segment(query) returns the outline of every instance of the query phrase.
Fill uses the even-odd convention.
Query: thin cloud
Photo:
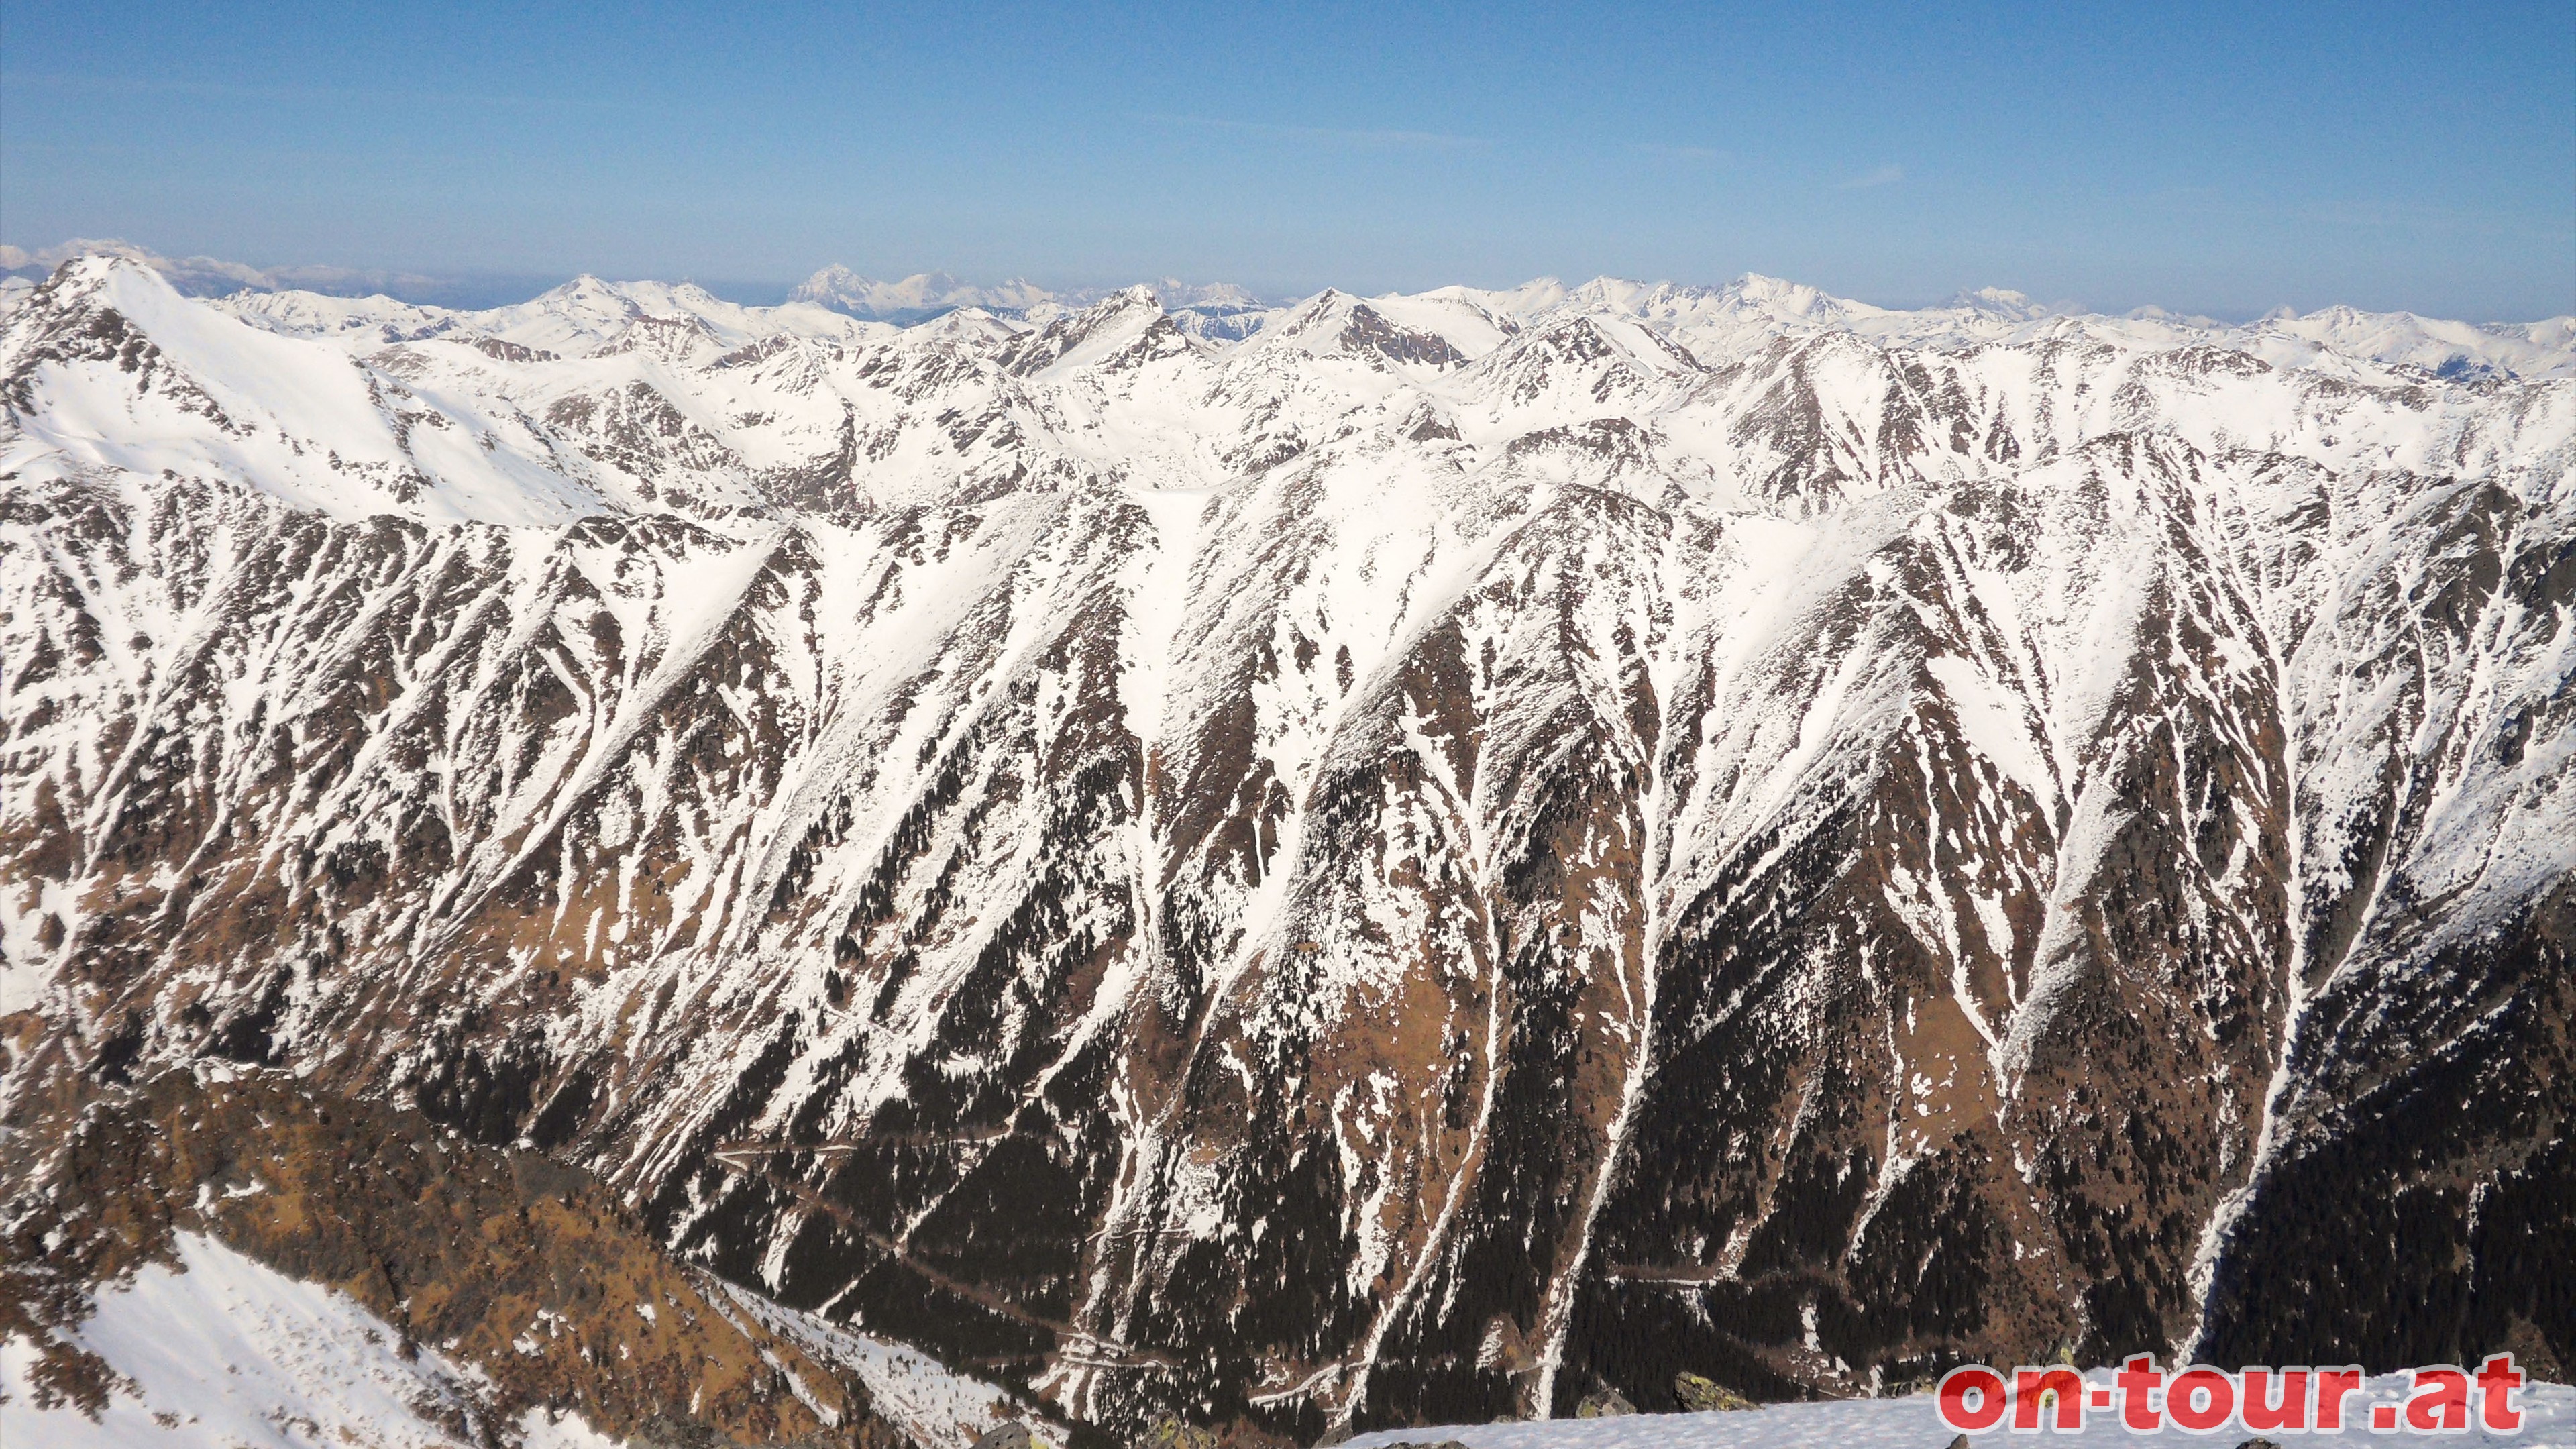
[[[1882,166],[1838,184],[1834,189],[1846,191],[1877,188],[1902,182],[1906,177],[1902,166],[1890,164]]]
[[[1487,139],[1443,133],[1395,129],[1356,129],[1272,124],[1181,114],[1139,113],[1137,119],[1160,125],[1262,136],[1357,149],[1400,150],[1459,150],[1480,148],[1491,144]]]

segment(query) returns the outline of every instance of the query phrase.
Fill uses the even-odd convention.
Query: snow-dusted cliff
[[[2195,1338],[2213,1358],[2438,1362],[2494,1345],[2568,1362],[2570,1150],[2576,634],[2576,361],[2566,320],[2504,329],[2338,311],[2250,324],[2054,316],[2003,293],[1894,313],[1755,278],[1718,290],[1554,282],[1176,316],[1149,288],[1009,317],[967,306],[902,329],[805,303],[742,309],[690,288],[585,281],[492,313],[285,293],[190,301],[135,263],[87,259],[14,297],[0,326],[0,992],[11,1086],[209,1055],[272,1063],[582,1163],[624,1188],[677,1248],[789,1302],[939,1348],[1113,1425],[1166,1409],[1295,1431],[1559,1410],[1604,1383],[1646,1402],[1688,1369],[1760,1395],[1910,1382],[1946,1356],[2103,1359]]]

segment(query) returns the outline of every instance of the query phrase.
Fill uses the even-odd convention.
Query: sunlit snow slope
[[[2195,1342],[2214,1361],[2438,1363],[2510,1346],[2547,1377],[2576,1359],[2576,1148],[2571,1150],[2576,366],[2565,320],[2505,329],[2337,311],[2251,324],[2050,316],[2005,293],[1894,313],[1755,277],[1715,291],[1608,282],[1303,300],[1228,343],[1141,288],[1053,314],[955,309],[909,327],[590,279],[488,314],[286,294],[193,302],[136,264],[81,260],[13,303],[0,333],[0,988],[11,1088],[212,1055],[275,1064],[584,1164],[623,1188],[679,1250],[787,1302],[935,1348],[1114,1426],[1167,1410],[1295,1432],[1563,1411],[1597,1386],[1660,1403],[1682,1369],[1767,1398],[1911,1383],[1953,1357],[2098,1361]]]

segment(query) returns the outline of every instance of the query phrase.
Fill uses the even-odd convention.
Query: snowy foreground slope
[[[1027,1413],[1005,1392],[942,1368],[921,1353],[846,1330],[671,1261],[599,1184],[538,1154],[473,1145],[408,1111],[314,1093],[285,1073],[208,1063],[136,1084],[107,1083],[18,1113],[0,1162],[0,1443],[425,1444],[527,1449],[633,1440],[656,1449],[712,1443],[794,1444],[803,1449],[964,1449],[1005,1415]]]
[[[2229,1362],[2450,1362],[2500,1348],[2565,1379],[2576,1285],[2576,971],[2576,701],[2576,370],[2564,321],[2497,329],[2337,311],[2248,325],[2046,316],[2005,295],[1897,314],[1754,278],[1713,291],[1612,283],[1303,300],[1232,336],[1138,288],[1079,309],[951,310],[903,328],[807,302],[739,309],[684,287],[585,281],[493,313],[278,293],[196,302],[134,263],[82,259],[13,299],[0,329],[0,1026],[11,1102],[208,1057],[269,1064],[599,1173],[676,1252],[786,1303],[933,1350],[1119,1430],[1166,1412],[1285,1434],[1563,1412],[1599,1386],[1660,1403],[1681,1370],[1766,1398],[1903,1388],[1955,1360],[2105,1362],[2139,1348]]]
[[[182,1233],[172,1265],[148,1264],[126,1282],[104,1288],[74,1341],[128,1377],[127,1391],[111,1395],[97,1417],[36,1404],[28,1374],[30,1347],[24,1338],[0,1346],[0,1442],[33,1446],[277,1446],[281,1449],[331,1443],[475,1449],[481,1435],[496,1435],[527,1449],[589,1449],[616,1444],[572,1409],[529,1408],[505,1426],[478,1423],[483,1376],[427,1347],[399,1353],[400,1331],[335,1290],[290,1278],[207,1237]],[[960,1449],[993,1423],[992,1398],[913,1351],[868,1340],[744,1296],[740,1306],[779,1325],[795,1324],[859,1371],[879,1412],[906,1429],[924,1449]]]
[[[284,1446],[333,1442],[345,1430],[353,1442],[434,1449],[472,1444],[470,1373],[432,1350],[397,1354],[398,1332],[342,1294],[290,1279],[206,1238],[183,1234],[173,1266],[152,1265],[102,1295],[78,1342],[129,1376],[131,1392],[114,1395],[95,1419],[67,1410],[36,1407],[22,1339],[0,1347],[0,1438],[14,1444],[60,1446],[201,1445]],[[533,1409],[516,1426],[527,1449],[582,1449],[612,1445],[574,1414],[555,1419]]]

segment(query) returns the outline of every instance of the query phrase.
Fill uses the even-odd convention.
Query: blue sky
[[[2148,302],[2228,316],[2338,301],[2484,319],[2576,313],[2576,5],[1691,5],[902,6],[138,5],[17,0],[0,19],[0,239],[35,249],[74,236],[122,236],[165,252],[457,274],[687,276],[755,291],[836,260],[876,276],[931,269],[1068,284],[1176,275],[1287,292],[1614,274],[1712,283],[1759,270],[1884,303],[1919,303],[1985,284],[2117,310]]]

